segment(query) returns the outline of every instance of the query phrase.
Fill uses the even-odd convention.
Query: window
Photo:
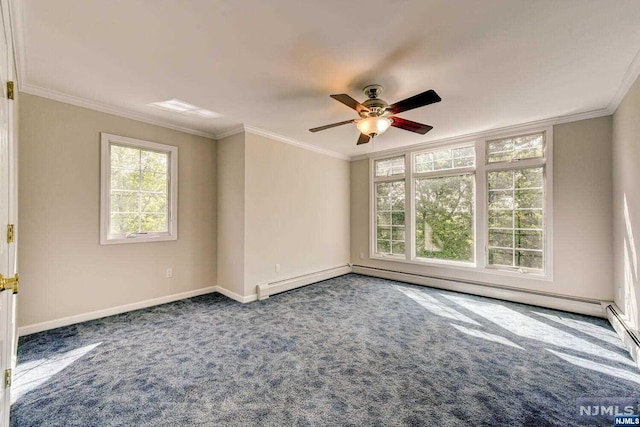
[[[377,246],[376,253],[389,254],[403,255],[405,252],[405,214],[404,210],[405,200],[405,186],[403,181],[395,181],[393,182],[382,182],[376,184],[376,198]]]
[[[545,186],[544,133],[487,141],[487,161],[490,165],[487,174],[488,235],[487,254],[487,266],[513,268],[523,271],[544,271]],[[529,168],[522,165],[522,160],[527,160]]]
[[[551,251],[550,238],[552,217],[551,156],[552,128],[547,128],[540,131],[493,139],[441,144],[433,148],[411,151],[392,157],[372,160],[372,204],[371,257],[418,264],[434,264],[450,268],[480,269],[497,274],[527,274],[546,280],[551,280]]]
[[[405,171],[405,156],[377,161],[374,163],[376,180],[375,187],[375,253],[383,256],[392,255],[404,256],[405,252],[405,181],[397,178],[403,178]]]
[[[415,247],[416,257],[460,261],[474,261],[474,255],[474,213],[474,179],[475,153],[473,145],[464,147],[443,149],[415,154],[414,159],[415,231]]]
[[[102,133],[101,138],[101,244],[126,243],[177,240],[177,147]]]

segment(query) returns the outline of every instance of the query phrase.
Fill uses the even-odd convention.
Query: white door
[[[16,270],[16,249],[17,233],[14,233],[14,242],[9,242],[7,231],[9,224],[17,225],[17,191],[16,156],[13,129],[13,110],[12,101],[8,99],[7,82],[13,78],[13,59],[8,0],[0,0],[0,143],[0,273],[4,278],[1,283],[4,289],[0,292],[0,427],[9,427],[10,404],[11,400],[10,391],[11,371],[15,365],[16,336],[15,329],[15,310],[16,296],[11,288]]]

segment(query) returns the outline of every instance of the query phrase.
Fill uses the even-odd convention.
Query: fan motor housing
[[[391,114],[388,110],[388,103],[380,98],[379,97],[384,89],[381,85],[374,84],[366,86],[363,90],[368,99],[361,104],[369,109],[369,111],[360,111],[360,116],[364,118],[373,117],[378,117],[387,116]]]

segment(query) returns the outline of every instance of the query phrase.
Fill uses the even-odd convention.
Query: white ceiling
[[[15,0],[12,5],[17,43],[19,86],[22,91],[215,136],[224,135],[242,124],[320,149],[352,156],[508,126],[564,116],[595,116],[610,113],[640,71],[640,0],[369,0],[365,1],[237,0]],[[311,134],[309,128],[358,117],[354,111],[330,98],[329,94],[346,93],[363,102],[362,86],[376,82],[386,88],[382,96],[389,104],[432,88],[443,98],[442,102],[400,114],[404,118],[435,126],[424,136],[393,128],[370,144],[356,147],[358,132],[353,124]],[[176,98],[224,115],[215,119],[195,118],[154,109],[147,104]]]

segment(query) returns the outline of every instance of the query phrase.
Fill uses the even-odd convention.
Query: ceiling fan
[[[310,129],[312,133],[354,122],[361,133],[356,145],[368,143],[372,138],[383,133],[391,126],[421,134],[425,134],[434,127],[394,116],[399,113],[442,101],[434,90],[429,90],[391,105],[378,97],[384,91],[382,86],[374,84],[366,86],[363,90],[368,99],[361,104],[347,94],[329,95],[334,99],[357,111],[361,118],[344,121]]]

